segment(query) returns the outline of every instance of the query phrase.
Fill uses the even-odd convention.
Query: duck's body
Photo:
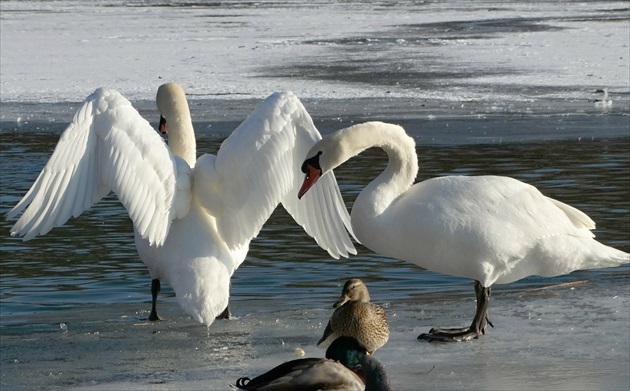
[[[216,156],[207,154],[196,159],[196,140],[184,91],[176,84],[169,83],[159,87],[156,102],[161,115],[160,130],[169,132],[168,146],[122,95],[110,89],[99,88],[87,99],[63,134],[49,161],[28,193],[9,214],[10,219],[25,210],[10,232],[28,240],[66,222],[71,216],[76,217],[111,191],[115,192],[133,220],[138,253],[152,275],[153,306],[150,319],[159,319],[154,305],[162,278],[172,287],[182,308],[196,320],[208,325],[228,306],[230,276],[244,260],[251,242],[278,204],[282,203],[296,221],[335,258],[356,252],[343,228],[349,224],[342,198],[333,178],[310,201],[331,208],[327,216],[309,216],[295,198],[301,179],[297,168],[302,156],[314,142],[321,138],[310,117],[297,98],[292,93],[277,93],[266,99],[223,143]]]
[[[356,390],[389,391],[393,390],[390,383],[383,365],[375,358],[366,354],[365,348],[355,339],[348,337],[341,337],[332,342],[327,350],[325,359],[315,358],[304,358],[286,362],[253,379],[241,378],[237,380],[236,386],[241,389],[253,391],[309,391]]]
[[[302,168],[307,175],[299,195],[303,195],[318,178],[367,148],[380,147],[388,153],[389,163],[385,170],[359,194],[352,209],[351,222],[356,237],[363,245],[381,254],[414,263],[429,270],[474,279],[476,283],[478,312],[471,327],[457,330],[434,330],[429,334],[423,334],[421,339],[462,340],[474,338],[484,333],[488,324],[487,307],[491,284],[508,283],[531,275],[556,276],[576,270],[617,266],[630,261],[630,255],[595,241],[591,231],[596,225],[586,214],[568,205],[543,195],[534,187],[511,178],[496,176],[453,176],[430,179],[413,185],[418,169],[414,140],[399,126],[377,122],[371,122],[350,127],[329,135],[312,147]]]
[[[340,299],[332,305],[335,309],[318,344],[325,347],[340,336],[347,336],[356,339],[371,354],[385,344],[389,337],[389,329],[384,308],[371,302],[368,290],[364,282],[356,277],[345,282]]]
[[[336,361],[330,359],[308,358],[302,358],[283,363],[268,372],[253,379],[241,378],[237,380],[236,385],[239,389],[257,391],[309,391],[350,390],[363,390],[365,386],[360,377],[352,371]]]

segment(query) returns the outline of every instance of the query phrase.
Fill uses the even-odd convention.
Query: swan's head
[[[342,136],[344,135],[346,128],[326,136],[315,144],[306,155],[306,159],[303,163],[301,169],[305,176],[304,182],[298,194],[299,199],[316,183],[318,179],[341,164],[350,157],[345,152],[344,147],[346,143]]]
[[[414,163],[410,169],[415,176],[417,172],[417,157],[415,153],[415,143],[413,138],[409,137],[401,126],[375,121],[371,121],[351,126],[330,134],[315,143],[308,153],[301,169],[306,175],[302,186],[298,194],[298,198],[302,197],[317,181],[321,177],[347,160],[368,148],[376,146],[385,149],[388,154],[392,151],[399,151],[404,150],[407,154],[406,159]]]
[[[349,301],[368,302],[370,301],[369,293],[366,285],[361,279],[357,278],[350,278],[345,284],[342,291],[342,294],[338,301],[333,304],[333,308],[337,308]]]
[[[167,83],[160,86],[157,91],[156,100],[157,107],[161,115],[159,126],[159,131],[163,134],[167,134],[167,123],[178,121],[190,115],[187,102],[183,88],[179,85],[174,83]]]

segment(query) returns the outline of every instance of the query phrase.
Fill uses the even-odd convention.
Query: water
[[[508,175],[536,186],[545,194],[584,210],[597,224],[596,237],[605,244],[630,252],[630,86],[628,80],[628,11],[626,2],[423,2],[321,2],[174,2],[169,5],[149,1],[55,2],[1,2],[0,214],[4,214],[24,195],[47,160],[59,136],[83,98],[101,84],[118,88],[155,127],[159,117],[151,100],[158,85],[168,79],[182,83],[189,94],[200,152],[211,152],[271,90],[295,90],[323,134],[367,119],[399,123],[417,140],[421,180],[440,175]],[[170,288],[164,284],[158,305],[165,322],[146,322],[150,306],[150,277],[135,253],[131,223],[116,197],[110,196],[76,219],[27,243],[7,235],[12,222],[0,221],[0,381],[1,389],[225,389],[240,376],[254,376],[295,357],[294,348],[303,348],[310,357],[325,353],[315,347],[346,278],[357,276],[366,281],[373,299],[386,307],[392,333],[389,343],[376,354],[386,364],[396,390],[437,389],[627,389],[630,385],[630,267],[584,271],[554,278],[531,277],[511,284],[494,286],[489,314],[496,327],[476,342],[449,345],[420,343],[415,337],[433,326],[467,325],[474,311],[473,287],[469,280],[438,274],[376,254],[358,245],[359,254],[348,260],[332,260],[279,208],[253,242],[246,260],[232,278],[231,303],[236,319],[216,322],[208,329],[192,321],[180,309]],[[370,149],[335,171],[348,207],[362,188],[385,167],[384,153]],[[593,104],[600,88],[609,87],[614,104],[602,110]]]
[[[76,219],[36,240],[27,242],[0,235],[2,253],[0,334],[2,339],[2,382],[10,388],[66,387],[104,384],[126,388],[205,388],[211,378],[217,388],[243,374],[240,368],[248,368],[252,375],[291,357],[294,347],[304,347],[310,355],[322,354],[314,347],[344,280],[357,275],[366,281],[374,300],[387,306],[393,328],[390,354],[397,354],[419,335],[435,322],[447,325],[467,323],[472,315],[472,286],[469,280],[424,271],[414,265],[382,257],[358,245],[359,255],[347,260],[333,260],[297,227],[283,209],[278,209],[252,244],[248,257],[232,278],[231,303],[236,320],[215,323],[207,330],[182,314],[169,287],[165,285],[159,300],[160,311],[169,321],[150,325],[145,321],[150,307],[150,277],[135,253],[131,223],[116,198],[111,196]],[[501,119],[457,121],[447,120],[400,120],[417,140],[421,171],[418,180],[441,175],[509,175],[537,186],[545,194],[580,208],[597,222],[596,236],[604,243],[629,251],[630,139],[615,131],[627,118],[601,116],[588,119],[564,118]],[[628,266],[612,269],[579,272],[551,279],[533,277],[495,288],[491,312],[497,328],[486,338],[504,343],[507,331],[534,337],[560,325],[577,328],[588,319],[607,317],[607,334],[628,320]],[[37,131],[50,125],[33,123],[16,131],[4,128],[1,133],[2,189],[0,195],[0,212],[5,213],[25,192],[48,157],[56,141],[59,128],[53,125],[48,132]],[[362,188],[383,169],[387,159],[381,151],[369,150],[336,171],[342,191],[349,207]],[[606,123],[609,135],[586,138],[575,133],[542,142],[536,137],[523,138],[522,127],[534,127],[538,122],[551,126],[574,121],[590,124],[591,134],[598,134],[598,124]],[[440,357],[451,363],[450,353],[430,353],[418,368],[397,367],[399,389],[405,389],[399,381],[430,370],[433,365],[462,375],[471,367],[461,363],[454,367],[439,364]],[[200,123],[199,151],[214,152],[235,123]],[[589,279],[588,288],[576,287],[591,297],[575,296],[571,290],[561,290],[558,297],[535,293],[531,288]],[[519,318],[537,311],[554,313],[551,325],[534,327],[517,324]],[[362,119],[348,118],[338,123],[316,118],[316,124],[324,134]],[[613,356],[604,353],[598,360],[627,360],[625,330]],[[585,308],[585,318],[574,319],[569,300],[576,300],[576,308]],[[35,373],[19,382],[16,377],[23,368],[34,368]],[[494,385],[504,387],[513,380],[492,377]],[[1,221],[0,230],[7,233],[12,222]],[[593,388],[609,383],[593,381]],[[462,359],[474,353],[460,351]],[[435,384],[444,384],[444,379],[434,378]],[[387,350],[378,353],[386,360]],[[471,131],[462,130],[465,122]]]
[[[502,175],[511,176],[536,186],[545,194],[579,208],[591,216],[599,224],[595,234],[604,243],[628,251],[630,154],[629,138],[560,139],[548,141],[506,142],[486,143],[486,136],[477,136],[478,143],[460,142],[468,137],[461,129],[452,134],[440,130],[452,127],[452,121],[401,121],[419,141],[418,150],[421,170],[418,180],[445,175]],[[78,218],[40,238],[27,242],[3,235],[0,242],[3,251],[2,294],[3,314],[1,327],[5,330],[33,325],[24,314],[54,311],[76,305],[147,302],[149,278],[135,251],[131,223],[122,205],[111,195]],[[349,261],[332,260],[279,208],[252,245],[247,261],[233,277],[232,300],[236,312],[241,300],[263,299],[280,304],[290,299],[297,307],[319,307],[330,301],[330,290],[352,274],[363,275],[376,295],[385,301],[410,299],[415,295],[456,290],[469,291],[469,283],[465,280],[420,271],[413,265],[380,257],[361,247],[358,256]],[[57,138],[56,134],[39,133],[20,128],[19,132],[3,131],[1,155],[3,170],[0,211],[6,213],[25,193],[48,158]],[[383,169],[387,158],[382,151],[370,150],[336,170],[340,186],[350,209],[355,196]],[[502,127],[503,139],[517,138],[524,121],[485,120],[470,127],[477,129]],[[206,132],[200,135],[198,149],[204,152],[215,152],[227,134]],[[0,231],[7,233],[13,222],[2,220]],[[318,122],[319,127],[325,134],[334,129]],[[521,290],[520,284],[529,284],[528,279],[509,287]],[[428,146],[422,141],[435,131]],[[598,121],[615,122],[612,118],[598,117]],[[43,128],[45,124],[30,124],[32,129]],[[197,128],[213,129],[202,122]],[[458,139],[460,143],[447,143],[451,138]],[[221,124],[226,128],[233,124]]]

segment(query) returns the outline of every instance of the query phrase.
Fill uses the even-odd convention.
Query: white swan
[[[608,88],[604,88],[603,90],[598,90],[595,92],[601,92],[604,94],[602,98],[603,99],[596,99],[594,102],[595,106],[599,108],[604,108],[611,107],[613,102],[611,98],[609,97]]]
[[[574,270],[617,266],[630,261],[630,255],[595,241],[590,230],[596,226],[587,215],[572,207],[543,195],[534,187],[509,177],[493,176],[452,176],[433,178],[413,185],[418,169],[414,140],[399,126],[377,122],[370,122],[343,129],[325,137],[312,147],[302,168],[306,175],[298,197],[303,196],[316,181],[350,158],[370,147],[380,147],[388,154],[389,162],[385,170],[359,194],[352,209],[351,220],[354,233],[361,243],[376,252],[395,258],[408,261],[437,272],[474,279],[477,293],[477,313],[471,326],[463,329],[435,329],[417,338],[429,340],[456,341],[473,339],[484,333],[489,323],[487,312],[491,284],[509,283],[530,275],[553,276],[569,273]]]
[[[153,302],[150,320],[159,319],[155,306],[161,278],[174,289],[179,305],[195,320],[208,325],[228,306],[230,277],[244,260],[250,243],[280,202],[293,217],[334,258],[356,252],[346,231],[349,226],[349,218],[334,177],[329,178],[308,201],[309,206],[299,204],[296,195],[303,178],[299,170],[304,154],[321,137],[301,102],[291,92],[270,95],[224,142],[216,155],[205,154],[197,160],[194,132],[184,91],[178,84],[164,84],[157,90],[157,106],[161,114],[160,130],[169,130],[168,146],[151,126],[120,93],[102,87],[88,97],[62,135],[50,159],[27,194],[7,215],[12,219],[27,208],[10,232],[29,240],[65,223],[71,216],[76,217],[113,190],[133,219],[137,251],[151,273]],[[325,209],[322,215],[309,211],[317,207]]]

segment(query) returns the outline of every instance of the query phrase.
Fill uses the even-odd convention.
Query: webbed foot
[[[419,335],[417,339],[432,342],[436,341],[443,342],[458,342],[476,339],[480,336],[485,334],[488,326],[494,327],[488,316],[488,312],[490,293],[490,287],[483,287],[479,281],[475,281],[475,288],[477,299],[477,306],[475,318],[470,326],[465,328],[432,328],[429,332]]]

